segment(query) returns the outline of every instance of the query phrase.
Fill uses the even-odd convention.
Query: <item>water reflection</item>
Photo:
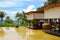
[[[27,29],[23,28],[19,28],[17,29],[16,30],[16,31],[20,36],[24,38],[24,40],[60,40],[60,37],[58,37],[48,34],[45,33],[41,30],[35,30],[29,29],[25,28]]]
[[[20,38],[19,36],[16,32],[14,27],[11,27],[7,28],[3,27],[4,33],[5,31],[5,36],[1,38],[0,39],[1,40],[22,40],[21,36]]]
[[[17,31],[18,35],[24,38],[26,36],[26,32],[27,32],[26,28],[16,28],[16,33]]]
[[[0,37],[4,37],[5,33],[3,29],[4,28],[0,28]]]
[[[10,27],[5,27],[6,30],[10,30]]]
[[[60,40],[60,37],[55,36],[48,34],[45,33],[41,30],[34,30],[22,27],[18,28],[14,28],[13,26],[13,28],[11,27],[7,28],[3,27],[4,28],[0,28],[0,40]],[[2,38],[1,39],[1,37],[2,37]]]

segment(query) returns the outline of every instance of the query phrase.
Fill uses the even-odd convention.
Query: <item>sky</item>
[[[5,16],[10,16],[14,21],[15,19],[15,15],[17,12],[26,11],[24,12],[34,11],[38,8],[44,5],[44,2],[47,0],[0,0],[0,11],[4,11],[8,14]]]

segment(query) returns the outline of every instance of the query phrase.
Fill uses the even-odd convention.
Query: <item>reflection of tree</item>
[[[37,40],[37,38],[40,39],[40,32],[36,30],[29,29],[23,28],[16,28],[16,31],[19,35],[20,36],[24,38],[24,39],[33,40]]]
[[[10,30],[10,28],[9,27],[5,27],[5,29]]]
[[[5,34],[4,30],[1,28],[0,29],[0,37],[3,37]]]
[[[24,38],[26,35],[26,28],[16,28],[16,31],[19,35],[20,36]]]
[[[55,36],[44,33],[42,30],[29,30],[28,29],[27,34],[25,39],[30,40],[54,40],[52,39],[56,40],[60,40],[60,38]]]
[[[24,38],[24,39],[31,40],[35,40],[39,39],[40,40],[40,32],[37,30],[28,29],[24,28],[16,28],[16,31],[19,35],[20,36]]]
[[[40,30],[31,30],[31,29],[27,31],[26,39],[29,40],[39,40],[44,38],[44,35],[42,31]]]

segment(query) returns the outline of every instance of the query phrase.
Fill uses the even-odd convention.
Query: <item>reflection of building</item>
[[[39,20],[44,18],[44,14],[45,13],[36,11],[32,11],[27,13],[26,12],[27,18],[27,19],[29,22],[29,27],[32,28],[41,28],[41,24],[43,23],[39,22],[41,21]]]
[[[49,35],[45,33],[41,30],[34,30],[30,29],[32,30],[29,29],[26,34],[25,39],[26,40],[60,40],[60,38],[52,35]]]
[[[20,37],[18,38],[22,38],[24,40],[54,40],[52,39],[56,40],[60,40],[60,38],[52,35],[49,35],[43,32],[43,30],[33,30],[28,28],[20,27],[21,28],[16,28],[16,31]]]

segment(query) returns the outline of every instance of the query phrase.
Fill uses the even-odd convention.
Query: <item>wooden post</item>
[[[58,19],[59,24],[59,28],[58,26],[59,29],[59,33],[60,31],[60,19]]]
[[[30,29],[30,20],[28,21],[29,23],[29,25],[28,23]]]
[[[51,30],[52,19],[49,19],[49,23],[48,21],[49,25],[49,30]]]
[[[36,26],[36,20],[34,20],[33,24],[33,28],[37,27]]]

